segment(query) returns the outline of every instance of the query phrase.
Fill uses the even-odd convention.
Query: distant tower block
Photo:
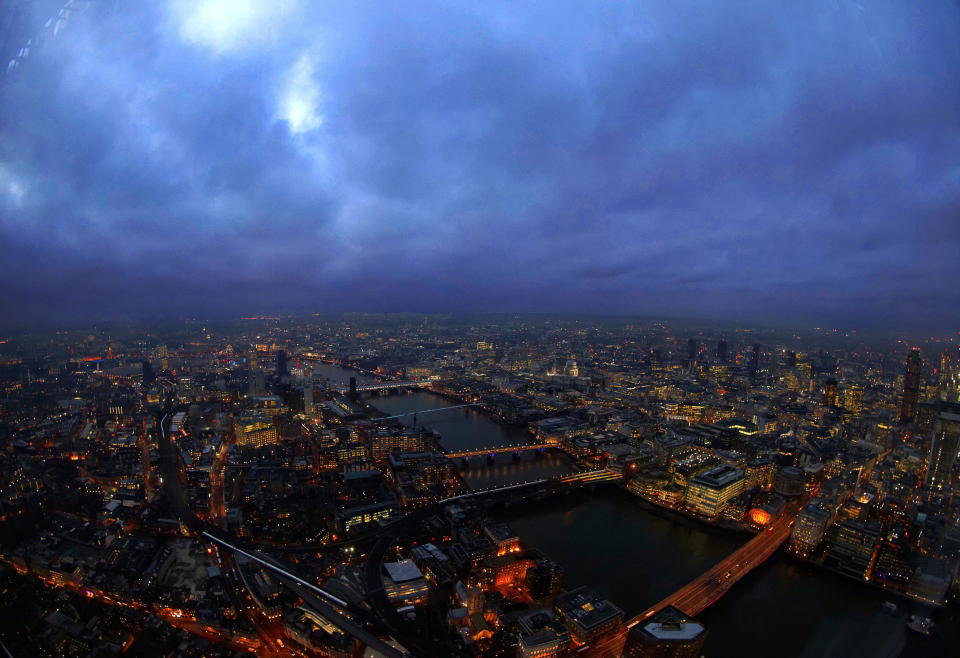
[[[907,356],[904,379],[904,385],[901,403],[900,417],[902,422],[913,422],[916,418],[917,408],[919,397],[921,366],[920,350],[914,347]]]

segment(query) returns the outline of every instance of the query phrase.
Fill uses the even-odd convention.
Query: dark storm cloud
[[[730,318],[951,327],[958,323],[960,257],[960,13],[953,2],[856,2],[486,3],[319,3],[291,0],[172,0],[167,3],[93,3],[4,78],[0,92],[0,260],[2,325],[167,314],[239,314],[258,311],[375,310],[521,310],[716,315]],[[41,28],[44,14],[19,22]]]

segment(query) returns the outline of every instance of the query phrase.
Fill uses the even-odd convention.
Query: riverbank
[[[713,521],[676,508],[663,506],[641,495],[627,490],[625,485],[620,485],[624,492],[632,498],[637,505],[650,512],[669,519],[722,530],[739,534],[756,535],[756,532],[735,522],[722,519],[718,521]]]
[[[512,427],[528,429],[528,424],[515,422],[505,418],[501,415],[474,401],[446,390],[435,388],[433,382],[425,382],[421,388],[447,400],[462,404],[474,404],[473,409],[496,421]],[[389,377],[361,369],[356,366],[332,360],[316,359],[317,362],[358,373],[366,377],[375,378],[379,380],[389,380]]]
[[[867,580],[849,573],[841,571],[822,562],[801,557],[787,551],[784,552],[791,558],[796,561],[816,568],[829,574],[848,580],[884,593],[888,595],[893,595],[901,599],[915,603],[923,606],[927,606],[933,610],[942,609],[946,604],[946,602],[938,604],[911,594],[886,587],[872,580]]]

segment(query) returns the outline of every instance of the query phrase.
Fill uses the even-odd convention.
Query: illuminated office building
[[[960,450],[960,404],[944,404],[947,408],[941,411],[935,422],[929,458],[925,485],[933,491],[939,493],[949,488],[951,474]]]
[[[518,655],[522,658],[551,658],[561,655],[570,644],[571,640],[570,635],[566,628],[556,617],[551,610],[539,609],[523,614],[518,620]]]
[[[710,517],[716,517],[730,500],[744,491],[747,481],[743,470],[729,465],[724,464],[694,476],[689,482],[687,489],[686,503],[688,508],[697,513]]]
[[[236,423],[236,437],[238,446],[247,446],[260,447],[278,442],[277,430],[270,419],[260,413],[241,417]]]
[[[395,604],[411,604],[424,600],[429,593],[430,589],[427,580],[412,560],[408,559],[395,562],[385,563],[384,568],[387,574],[383,579],[387,595],[390,601]]]
[[[861,413],[863,409],[863,387],[857,384],[852,384],[844,390],[843,401],[843,407],[852,413],[857,414]]]
[[[807,507],[800,511],[794,524],[789,541],[789,549],[792,553],[805,557],[809,556],[815,550],[822,540],[832,520],[832,516],[828,509],[819,505],[815,502],[811,502]]]
[[[559,595],[554,604],[554,609],[560,618],[571,632],[572,637],[577,644],[586,644],[606,635],[616,633],[623,618],[623,611],[609,601],[602,599],[592,590],[586,587],[581,587],[572,591]]]
[[[960,403],[960,352],[953,350],[954,351],[942,353],[940,363],[938,389],[938,396],[940,400],[953,403]]]

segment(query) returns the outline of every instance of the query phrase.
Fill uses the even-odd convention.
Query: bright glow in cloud
[[[308,132],[319,128],[322,123],[322,118],[318,112],[318,105],[320,98],[320,90],[315,79],[315,67],[309,54],[304,53],[298,59],[289,72],[285,83],[280,102],[280,117],[287,121],[293,133],[299,133]]]
[[[217,52],[230,52],[264,41],[271,40],[277,31],[298,8],[299,0],[171,0],[171,12],[178,26],[181,37],[187,41],[207,47]]]
[[[27,191],[25,185],[5,167],[0,164],[0,192],[2,192],[17,206],[21,206]]]
[[[109,10],[76,12],[54,42],[33,50],[0,86],[0,330],[113,318],[220,317],[276,312],[525,310],[706,317],[867,327],[960,328],[960,173],[959,13],[955,0],[897,3],[790,3],[750,0],[728,3],[567,1],[562,12],[544,2],[325,2],[318,0],[164,0],[99,3]],[[10,43],[26,44],[34,33],[12,25]],[[48,19],[38,1],[36,22]]]

